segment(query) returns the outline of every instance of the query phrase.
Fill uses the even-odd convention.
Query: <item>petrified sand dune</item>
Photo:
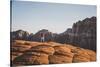
[[[18,41],[14,41],[11,45],[11,51],[12,49],[11,56],[12,65],[33,65],[48,64],[55,64],[70,63],[85,62],[96,61],[96,54],[95,52],[91,50],[85,49],[78,47],[73,46],[69,44],[63,44],[52,42],[44,42],[46,43],[36,42],[24,41],[16,40]]]

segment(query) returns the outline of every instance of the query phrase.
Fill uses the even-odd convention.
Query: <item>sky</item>
[[[88,17],[96,16],[96,6],[94,5],[86,5],[70,4],[54,3],[38,2],[18,1],[13,1],[12,4],[12,31],[15,31],[21,29],[29,32],[30,33],[35,33],[42,29],[47,29],[52,32],[55,33],[61,33],[68,29],[69,28],[71,28],[73,24],[74,23],[80,20],[82,20]]]

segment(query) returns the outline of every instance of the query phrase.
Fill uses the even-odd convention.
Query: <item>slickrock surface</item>
[[[78,47],[73,46],[69,44],[63,44],[52,42],[43,42],[45,43],[39,42],[25,41],[19,40],[15,40],[11,45],[11,57],[12,65],[17,66],[22,65],[20,66],[27,65],[34,65],[49,64],[56,64],[71,63],[86,62],[96,61],[96,52],[93,51],[88,49],[85,49]]]

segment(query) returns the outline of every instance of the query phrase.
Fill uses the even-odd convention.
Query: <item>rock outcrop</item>
[[[49,61],[51,64],[55,64],[68,63],[72,63],[72,60],[74,55],[75,54],[71,53],[71,49],[70,49],[65,46],[61,45],[57,46],[54,46],[55,52],[54,54],[49,56]]]
[[[11,32],[11,39],[14,40],[28,40],[29,34],[27,31],[19,30]]]
[[[47,42],[41,43],[43,42],[37,42],[29,41],[15,40],[17,41],[13,41],[13,43],[11,45],[11,65],[13,66],[17,66],[30,65],[34,65],[49,64],[56,64],[71,63],[86,62],[91,62],[96,61],[96,53],[93,51],[88,49],[84,49],[79,47],[72,46],[71,44],[64,44],[52,42]]]
[[[81,21],[79,21],[73,24],[72,29],[70,28],[66,30],[66,31],[62,33],[58,36],[57,36],[55,40],[57,41],[55,42],[63,43],[67,43],[72,44],[76,46],[84,48],[89,49],[96,51],[96,17],[90,17],[92,18],[87,18]]]

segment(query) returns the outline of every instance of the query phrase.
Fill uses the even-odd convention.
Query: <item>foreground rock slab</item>
[[[45,43],[37,42],[24,41],[16,40],[18,41],[14,41],[11,45],[11,57],[12,65],[16,66],[29,65],[35,65],[50,64],[57,64],[72,63],[87,62],[92,62],[96,61],[96,52],[93,51],[88,49],[84,49],[79,47],[73,46],[70,44],[63,44],[52,42],[43,42]]]

